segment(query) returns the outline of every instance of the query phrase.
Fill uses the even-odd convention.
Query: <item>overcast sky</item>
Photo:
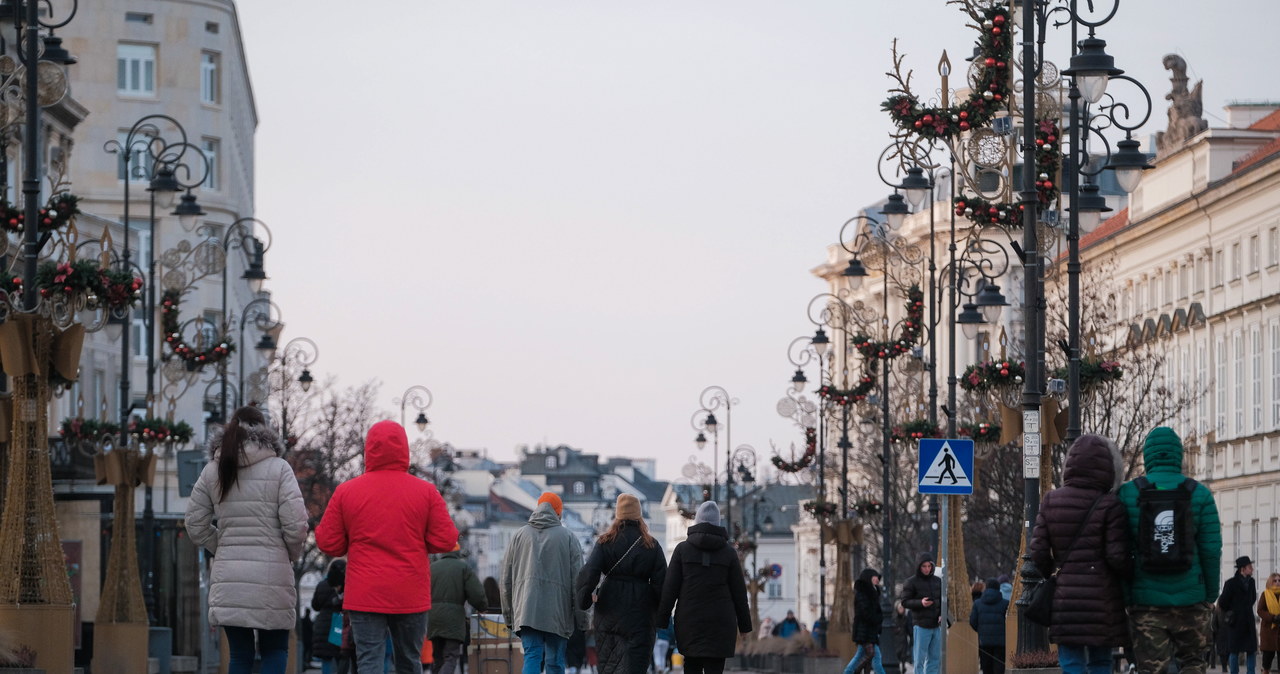
[[[430,0],[298,1],[240,0],[239,9],[260,120],[257,137],[257,213],[276,235],[267,261],[271,288],[288,324],[283,339],[308,336],[321,347],[316,369],[349,384],[381,379],[384,406],[412,384],[426,385],[436,396],[430,413],[436,438],[511,461],[519,444],[564,444],[608,456],[657,457],[660,477],[673,478],[696,451],[689,422],[704,386],[721,385],[741,402],[733,411],[733,445],[752,444],[765,462],[776,445],[801,444],[800,432],[774,412],[792,372],[785,351],[792,338],[813,332],[804,307],[825,285],[810,274],[848,216],[888,193],[873,171],[891,125],[879,105],[886,95],[894,36],[926,97],[938,86],[933,73],[943,48],[962,71],[975,37],[960,10],[939,0],[654,0]],[[1227,100],[1280,100],[1279,1],[1241,0],[1226,8],[1189,0],[1131,0],[1100,33],[1120,67],[1149,86],[1157,105],[1147,132],[1164,129],[1169,82],[1160,57],[1174,51],[1186,57],[1193,82],[1203,77],[1206,115],[1218,127]],[[1049,58],[1066,67],[1069,34],[1063,29],[1049,34]]]

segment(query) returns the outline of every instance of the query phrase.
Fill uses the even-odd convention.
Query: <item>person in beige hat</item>
[[[594,623],[600,674],[644,674],[648,668],[655,634],[654,614],[659,601],[666,570],[666,559],[662,548],[649,533],[638,497],[624,493],[616,499],[615,518],[609,529],[598,537],[587,561],[577,577],[576,586],[578,608],[586,610],[595,602]]]

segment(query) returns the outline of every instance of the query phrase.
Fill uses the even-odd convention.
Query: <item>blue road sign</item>
[[[969,495],[973,493],[974,444],[972,439],[920,439],[919,444],[918,491],[923,494]]]

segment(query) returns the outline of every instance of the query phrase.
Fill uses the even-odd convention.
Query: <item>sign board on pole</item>
[[[972,477],[974,469],[974,443],[972,439],[920,439],[919,445],[918,489],[921,494],[971,495],[973,491]]]

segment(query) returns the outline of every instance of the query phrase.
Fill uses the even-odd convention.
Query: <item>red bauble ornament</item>
[[[997,101],[1002,101],[1003,99],[1003,95],[999,93],[994,94],[994,99]]]
[[[958,116],[959,116],[961,120],[967,120],[969,117],[969,112],[967,111],[962,111],[964,110],[960,111]]]
[[[993,35],[998,35],[1002,34],[1003,31],[1001,27],[997,25],[992,28],[991,31]]]
[[[989,57],[984,60],[984,64],[988,67],[993,67],[997,63],[996,59],[992,57]]]
[[[966,131],[970,129],[970,124],[966,121],[962,121],[959,123],[959,127],[962,131]]]
[[[1000,60],[997,64],[997,68],[1001,68],[1002,69],[1006,67],[1007,66],[1006,62]]]
[[[992,18],[993,23],[999,26],[1003,26],[1006,22],[1006,17],[1002,14],[998,14]]]
[[[1047,141],[1051,143],[1056,142],[1056,136],[1052,135],[1048,135],[1046,139]]]
[[[916,129],[920,129],[924,126],[923,125],[922,121],[918,120],[916,120],[913,124],[914,128]]]

